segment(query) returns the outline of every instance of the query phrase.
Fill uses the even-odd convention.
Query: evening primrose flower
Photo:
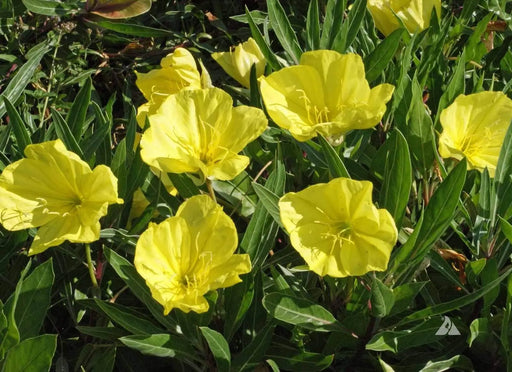
[[[345,178],[336,178],[325,184],[316,184],[296,193],[287,193],[279,200],[280,218],[290,236],[291,244],[305,260],[311,270],[322,276],[328,275],[334,277],[358,276],[372,270],[381,271],[386,270],[391,251],[397,240],[397,231],[393,218],[387,210],[376,208],[372,203],[372,183],[367,181],[358,181]]]
[[[108,205],[123,202],[117,195],[117,180],[108,166],[99,165],[93,170],[73,152],[68,151],[60,140],[56,140],[27,146],[25,150],[26,157],[7,166],[0,175],[0,223],[8,230],[13,231],[31,228],[39,228],[29,251],[29,255],[40,253],[50,247],[59,245],[65,241],[88,243],[99,240],[100,228],[99,218],[107,214]]]
[[[212,53],[212,58],[222,67],[225,72],[246,88],[250,88],[250,73],[252,65],[255,65],[256,73],[256,77],[263,75],[265,68],[266,61],[264,56],[255,40],[250,37],[246,42],[239,44],[228,52],[220,52]]]
[[[318,50],[304,53],[301,57],[299,65],[287,67],[273,73],[267,77],[260,77],[260,88],[267,111],[276,124],[285,129],[289,130],[293,137],[300,141],[305,141],[320,134],[327,137],[333,144],[340,141],[344,134],[353,129],[367,129],[376,125],[382,118],[386,109],[386,104],[391,98],[394,88],[391,84],[382,84],[371,89],[365,77],[364,65],[360,56],[355,54],[341,54],[337,52],[328,50]]]
[[[401,27],[400,21],[410,33],[421,31],[429,27],[433,9],[435,9],[438,16],[441,14],[441,0],[368,0],[367,5],[375,24],[376,28],[386,36]]]
[[[143,135],[141,141],[141,156],[144,162],[162,172],[195,174],[197,183],[202,185],[207,177],[222,180],[232,180],[249,165],[249,157],[238,154],[247,144],[257,138],[267,128],[267,120],[262,110],[254,107],[242,106],[233,107],[233,101],[229,94],[218,88],[197,90],[186,90],[170,96],[162,103],[156,114],[149,116],[150,126]]]
[[[185,312],[194,311],[198,313],[206,312],[209,307],[204,295],[210,291],[231,286],[241,281],[239,275],[250,272],[251,268],[250,257],[246,254],[234,254],[238,243],[237,233],[234,223],[208,195],[198,195],[189,199],[182,204],[175,215],[158,224],[151,223],[148,228],[140,237],[136,246],[134,263],[137,270],[144,279],[156,301],[163,305],[165,316],[175,307]]]
[[[176,50],[162,59],[160,64],[162,68],[152,70],[147,73],[136,73],[137,77],[136,84],[148,102],[138,108],[137,121],[142,128],[144,128],[146,116],[155,113],[160,105],[169,95],[174,94],[184,89],[200,89],[208,86],[209,78],[208,73],[205,68],[200,75],[196,63],[192,55],[187,49],[181,48],[176,48]]]
[[[468,95],[459,95],[452,104],[441,112],[440,119],[443,131],[439,139],[439,153],[443,158],[451,157],[457,159],[467,158],[468,169],[476,169],[480,171],[487,167],[491,177],[494,177],[498,159],[505,135],[512,119],[512,100],[501,92],[491,92],[487,91]]]

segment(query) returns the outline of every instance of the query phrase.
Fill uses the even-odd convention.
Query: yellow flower
[[[26,157],[7,166],[0,176],[0,223],[8,230],[14,231],[30,228],[39,227],[29,251],[29,255],[40,253],[50,247],[59,245],[64,241],[89,243],[99,239],[100,227],[99,219],[107,213],[108,205],[123,202],[117,195],[117,180],[108,166],[100,165],[93,170],[73,152],[68,151],[60,140],[26,146],[25,152]]]
[[[208,195],[199,195],[189,199],[182,204],[175,215],[158,224],[152,223],[140,237],[136,246],[134,263],[138,272],[145,280],[153,296],[164,308],[164,314],[168,314],[174,307],[186,312],[193,311],[200,313],[207,311],[209,307],[208,302],[203,296],[210,291],[231,286],[241,281],[238,275],[250,272],[251,268],[250,257],[246,254],[234,254],[238,244],[237,233],[234,223]]]
[[[391,251],[397,240],[397,231],[393,218],[387,210],[376,208],[372,203],[372,183],[367,181],[359,181],[343,178],[337,178],[325,184],[316,184],[296,193],[287,193],[279,201],[281,221],[289,234],[292,245],[304,259],[311,270],[322,276],[327,275],[334,277],[357,276],[372,270],[381,271],[386,270]]]
[[[149,165],[163,172],[178,173],[195,173],[198,177],[198,184],[203,183],[207,177],[222,180],[229,180],[234,178],[246,168],[249,163],[249,157],[238,154],[247,144],[257,138],[267,128],[267,120],[262,110],[253,107],[243,106],[232,107],[233,102],[231,97],[221,89],[215,88],[196,90],[186,90],[170,96],[162,103],[156,114],[149,116],[150,126],[143,135],[141,141],[141,158]]]
[[[225,72],[245,87],[250,88],[250,73],[252,65],[254,64],[256,69],[256,77],[263,75],[265,68],[266,60],[255,40],[250,37],[247,41],[238,45],[233,49],[228,52],[220,52],[212,53],[212,58],[222,67]]]
[[[439,17],[441,13],[441,0],[368,0],[367,6],[374,20],[375,25],[377,29],[387,36],[395,30],[401,27],[400,22],[404,23],[403,24],[410,33],[421,31],[429,27],[432,12],[434,8]]]
[[[366,129],[375,126],[382,118],[386,109],[386,104],[391,98],[394,88],[391,84],[382,84],[371,89],[365,77],[364,65],[361,57],[355,54],[340,54],[334,51],[324,50],[305,52],[301,57],[300,65],[287,67],[273,73],[269,77],[260,77],[262,97],[269,115],[279,126],[290,131],[293,137],[300,141],[305,141],[321,134],[329,138],[332,142],[336,142],[347,132],[354,129]]]
[[[147,73],[136,73],[137,77],[136,84],[148,102],[138,108],[137,121],[142,128],[144,128],[146,116],[155,113],[159,106],[169,95],[174,94],[184,89],[201,89],[205,83],[210,80],[206,69],[203,69],[203,77],[199,72],[195,61],[192,55],[187,49],[181,48],[176,48],[176,50],[162,59],[160,64],[162,68],[152,70]]]
[[[439,152],[442,157],[451,157],[459,160],[466,157],[468,162],[468,169],[477,169],[481,171],[487,167],[491,177],[494,177],[499,155],[506,132],[512,119],[512,100],[501,92],[482,92],[468,95],[459,95],[452,104],[442,111],[440,119],[443,131],[439,139]]]

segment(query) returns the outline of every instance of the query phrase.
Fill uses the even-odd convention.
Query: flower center
[[[321,107],[314,105],[306,94],[304,90],[299,89],[298,91],[301,95],[300,98],[303,102],[307,115],[308,121],[314,124],[322,123],[330,121],[329,116],[330,112],[329,108],[325,106]]]

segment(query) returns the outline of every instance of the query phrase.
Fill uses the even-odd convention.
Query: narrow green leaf
[[[319,49],[320,45],[320,25],[319,18],[320,16],[319,11],[318,0],[311,0],[309,4],[307,15],[306,26],[306,40],[309,50],[315,50]]]
[[[113,321],[131,333],[140,335],[162,333],[162,329],[154,325],[151,321],[145,320],[141,314],[123,306],[117,304],[104,302],[105,301],[95,300],[97,306]]]
[[[320,42],[320,49],[331,49],[331,48],[336,36],[340,31],[341,25],[342,27],[343,13],[347,4],[347,0],[328,0],[326,8],[325,18],[323,24],[322,28],[322,32]]]
[[[258,196],[260,201],[267,211],[273,218],[275,222],[281,226],[280,213],[278,206],[279,196],[278,196],[264,186],[253,182],[253,188]]]
[[[251,273],[242,277],[243,282],[231,287],[224,289],[224,305],[226,312],[224,320],[224,335],[228,342],[239,327],[251,305],[254,297],[254,275]]]
[[[263,301],[263,306],[271,316],[279,320],[311,330],[320,332],[339,331],[344,331],[332,314],[320,305],[306,299],[284,295],[278,291],[264,296]]]
[[[92,106],[95,113],[95,123],[94,130],[91,136],[81,141],[81,147],[83,150],[84,155],[84,159],[88,160],[92,158],[95,154],[99,147],[105,142],[110,140],[111,130],[111,123],[105,116],[102,112],[102,110],[96,102],[92,102]]]
[[[465,68],[467,60],[465,50],[459,58],[457,65],[451,76],[450,82],[448,84],[443,94],[440,99],[439,104],[437,111],[438,115],[437,114],[436,123],[439,116],[443,109],[453,102],[457,96],[464,93],[465,89]]]
[[[149,289],[146,285],[144,280],[137,272],[133,265],[124,258],[108,248],[104,248],[104,254],[109,263],[120,277],[128,286],[136,297],[147,306],[154,318],[168,329],[176,330],[177,326],[171,318],[163,315],[163,307],[155,301],[152,297]]]
[[[60,114],[60,113],[52,108],[51,110],[53,121],[57,135],[62,141],[65,145],[67,149],[71,151],[76,153],[80,158],[84,159],[84,156],[82,150],[79,145],[76,139],[72,133],[67,122],[65,120]]]
[[[91,98],[92,82],[91,78],[87,78],[84,84],[78,93],[73,103],[67,116],[66,121],[69,124],[71,132],[75,138],[80,138],[82,134],[86,118],[87,110],[89,106]]]
[[[47,310],[50,305],[52,288],[55,276],[53,269],[53,262],[51,258],[42,264],[36,267],[32,273],[23,280],[16,306],[15,317],[21,340],[27,339],[38,335],[46,316]]]
[[[329,169],[330,174],[332,178],[344,177],[351,178],[342,160],[339,155],[334,149],[331,145],[323,136],[319,136],[319,141],[322,147]]]
[[[336,45],[333,45],[333,48],[341,52],[345,52],[352,44],[361,28],[362,22],[366,13],[367,4],[367,0],[357,0],[353,3],[352,7],[348,13],[348,20],[349,24],[346,35],[343,37],[344,41],[344,46],[343,50],[336,49]]]
[[[327,355],[312,352],[302,351],[297,348],[286,345],[286,347],[273,344],[266,355],[267,358],[270,358],[276,362],[283,370],[290,371],[321,371],[329,367],[332,363],[334,359],[334,354]]]
[[[424,318],[442,314],[473,304],[475,301],[494,290],[498,285],[512,273],[512,268],[511,267],[496,279],[490,282],[486,285],[469,294],[453,300],[426,308],[415,312],[404,318],[399,324],[406,324],[419,319],[424,319]]]
[[[468,371],[475,371],[473,364],[469,358],[463,355],[456,355],[449,359],[441,361],[430,361],[426,363],[425,367],[418,372],[436,372],[453,370]]]
[[[182,36],[173,31],[150,27],[132,23],[126,23],[111,21],[106,20],[98,17],[93,20],[85,19],[86,23],[91,23],[109,30],[117,32],[122,34],[139,37],[176,37],[180,38]]]
[[[217,366],[217,370],[220,372],[229,371],[231,363],[231,355],[228,342],[226,340],[223,335],[218,332],[207,327],[200,327],[201,332],[206,340],[211,351],[216,361]]]
[[[32,79],[37,68],[43,56],[48,52],[49,48],[48,44],[45,40],[31,49],[26,55],[30,55],[26,63],[21,66],[15,75],[1,94],[0,97],[6,97],[10,102],[15,103],[20,96],[27,85]],[[0,101],[0,118],[6,113],[5,101],[2,98]]]
[[[383,181],[381,189],[379,206],[388,210],[393,217],[398,229],[402,224],[402,220],[405,214],[405,210],[408,203],[413,178],[412,175],[412,168],[408,144],[405,138],[399,130],[395,129],[386,141],[384,145],[387,149]]]
[[[29,133],[21,117],[8,98],[4,96],[3,99],[7,113],[9,117],[9,125],[12,129],[18,146],[18,151],[20,156],[23,156],[24,150],[28,145],[32,143],[30,138]]]
[[[389,64],[400,44],[404,30],[400,28],[394,31],[389,35],[380,43],[377,46],[364,60],[366,75],[366,79],[370,83],[377,79]]]
[[[114,341],[121,337],[128,335],[128,332],[123,329],[115,327],[107,327],[85,326],[76,326],[75,328],[81,333],[90,336],[101,339],[110,341]]]
[[[284,9],[278,0],[267,0],[267,6],[270,23],[275,33],[283,48],[296,65],[298,64],[302,53],[302,50],[298,41],[296,33],[293,29]]]
[[[250,12],[246,6],[245,10],[247,18],[253,39],[255,40],[263,54],[268,63],[274,71],[280,70],[281,65],[272,51],[270,47],[266,42],[264,38],[259,29],[255,23]]]
[[[127,336],[119,338],[119,341],[131,348],[137,350],[143,354],[160,357],[176,358],[185,358],[194,360],[198,360],[201,356],[190,345],[187,339],[182,336],[167,334],[154,334],[150,335],[137,335]]]
[[[5,359],[3,367],[3,371],[10,372],[40,372],[49,371],[52,364],[52,361],[56,348],[57,335],[44,334],[46,335],[43,335],[27,339],[14,346],[8,353]]]
[[[233,359],[232,370],[241,372],[248,371],[254,371],[254,369],[261,361],[270,345],[275,325],[273,322],[268,322],[258,333],[254,339]]]
[[[177,189],[179,194],[185,198],[188,198],[201,193],[198,188],[194,183],[190,177],[185,174],[180,174],[168,173],[168,176],[172,183]]]
[[[257,205],[254,213],[248,225],[241,242],[240,246],[244,252],[250,255],[253,267],[258,267],[263,261],[275,244],[275,239],[279,230],[279,225],[272,216],[268,213],[261,200],[260,200]],[[278,196],[284,193],[286,178],[285,168],[282,159],[282,155],[280,150],[277,151],[274,170],[271,173],[265,185],[266,189],[271,191]]]
[[[510,181],[512,176],[512,125],[510,125],[507,131],[499,156],[494,179],[494,183],[496,190],[495,200],[493,200],[491,217],[493,226],[496,220],[497,214],[506,219],[511,215],[510,211],[512,204],[512,182]]]

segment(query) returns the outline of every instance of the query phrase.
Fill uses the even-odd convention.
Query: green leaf
[[[459,58],[457,65],[454,71],[451,75],[451,78],[449,83],[440,99],[439,104],[437,111],[438,115],[439,116],[443,109],[453,102],[457,96],[465,92],[465,77],[466,55],[465,50]]]
[[[261,200],[259,200],[254,213],[248,225],[243,237],[240,246],[244,252],[250,255],[251,260],[253,267],[258,267],[263,261],[275,244],[275,239],[279,230],[279,225],[271,215],[267,211]],[[271,173],[265,185],[266,189],[271,191],[278,196],[284,193],[286,178],[285,168],[282,159],[281,151],[277,151],[275,163],[275,168]]]
[[[128,332],[123,329],[115,327],[104,327],[82,326],[76,326],[75,328],[81,333],[89,336],[101,339],[110,341],[114,341],[121,337],[128,335]]]
[[[251,273],[242,277],[243,282],[231,287],[224,289],[224,307],[226,312],[224,318],[224,334],[228,342],[239,327],[251,305],[254,297],[254,275]]]
[[[254,338],[233,360],[232,366],[232,371],[244,372],[245,371],[254,371],[254,369],[261,361],[270,345],[275,325],[273,322],[268,322],[258,333]]]
[[[373,278],[372,286],[371,291],[371,309],[373,316],[382,318],[389,314],[390,314],[395,302],[394,294],[392,289],[388,287],[377,278]]]
[[[172,319],[163,315],[163,307],[155,301],[152,297],[149,289],[146,285],[144,280],[137,272],[132,264],[109,248],[104,248],[104,254],[109,263],[120,277],[128,286],[133,293],[141,302],[145,304],[155,319],[156,320],[168,329],[176,330],[177,326]]]
[[[15,317],[21,340],[27,339],[38,335],[51,302],[51,298],[52,288],[55,276],[53,269],[53,262],[51,258],[35,268],[33,272],[23,280],[20,290],[15,312]]]
[[[427,282],[412,282],[393,288],[393,292],[395,300],[394,306],[392,308],[391,315],[395,315],[400,313],[408,309],[412,305],[415,298],[420,292],[423,288]]]
[[[320,42],[320,49],[331,49],[336,36],[340,31],[342,24],[343,17],[343,13],[345,9],[347,4],[347,0],[328,0],[326,8],[325,17],[322,28],[322,32]]]
[[[309,4],[307,15],[306,26],[306,42],[308,46],[309,50],[315,50],[319,49],[320,43],[320,34],[319,11],[318,0],[311,0]]]
[[[412,82],[411,87],[412,101],[407,104],[409,108],[406,115],[407,126],[405,128],[399,127],[406,138],[410,149],[414,166],[421,173],[426,174],[432,165],[435,157],[434,150],[434,142],[433,125],[431,117],[427,112],[423,100],[423,88],[418,81],[415,76]]]
[[[228,342],[226,340],[220,333],[207,327],[200,327],[201,332],[206,340],[211,351],[216,361],[218,371],[221,372],[230,370],[231,360],[231,355]]]
[[[457,355],[449,359],[441,361],[430,361],[418,372],[438,372],[450,370],[471,371],[475,370],[473,365],[470,359],[463,355]]]
[[[474,341],[478,338],[480,342],[487,343],[492,342],[493,335],[492,330],[489,323],[489,318],[477,318],[471,322],[470,327],[470,336],[468,342],[469,347],[471,347]]]
[[[36,70],[43,56],[48,52],[49,48],[47,41],[39,43],[26,54],[30,55],[26,63],[22,65],[0,96],[1,97],[6,97],[10,102],[15,103],[21,95],[26,86],[33,78]],[[6,113],[5,101],[2,98],[0,101],[0,118]]]
[[[270,358],[278,364],[283,370],[292,371],[320,371],[329,367],[332,363],[334,359],[334,354],[326,355],[319,353],[315,353],[306,351],[302,351],[297,348],[286,345],[284,346],[273,344],[266,355],[267,358]]]
[[[348,27],[343,27],[340,31],[335,40],[332,47],[333,49],[343,53],[351,46],[361,28],[362,22],[366,13],[367,4],[367,0],[357,0],[353,2],[352,7],[348,13]],[[338,41],[342,41],[342,45],[338,45]],[[346,30],[346,31],[342,36],[341,32]]]
[[[364,63],[366,71],[366,79],[370,83],[377,79],[388,65],[397,50],[405,30],[401,28],[394,31],[389,35],[380,43],[377,46],[369,55],[364,58]]]
[[[85,19],[86,23],[91,23],[112,31],[127,35],[139,37],[181,37],[173,31],[149,27],[131,23],[127,23],[110,21],[102,19],[94,19],[94,21],[89,20]]]
[[[53,0],[22,0],[23,4],[25,5],[28,10],[34,13],[49,16],[54,16],[69,15],[70,11],[65,4],[59,1]]]
[[[23,271],[22,271],[14,292],[3,307],[3,312],[7,320],[7,328],[5,332],[0,333],[0,360],[3,359],[6,352],[19,343],[20,339],[20,335],[17,327],[15,315],[16,307],[22,287],[24,278],[30,269],[33,260],[29,260]]]
[[[19,155],[22,157],[24,153],[24,149],[30,144],[32,143],[30,138],[29,133],[21,117],[17,111],[8,99],[8,98],[4,96],[3,99],[7,113],[9,117],[9,124],[14,134],[18,148]]]
[[[495,198],[492,201],[492,210],[491,215],[492,223],[493,227],[498,214],[507,220],[510,215],[510,211],[512,204],[512,182],[510,181],[512,176],[512,125],[510,125],[507,131],[499,156],[494,179],[494,183],[496,190]]]
[[[194,183],[190,177],[185,174],[168,173],[169,178],[178,191],[178,192],[182,197],[187,198],[200,194],[198,187]]]
[[[436,335],[436,334],[443,322],[443,318],[435,317],[436,318],[429,319],[410,329],[394,331],[383,331],[376,334],[366,345],[366,350],[381,351],[390,351],[394,353],[402,353],[409,349],[419,346],[433,344],[439,341],[443,336]]]
[[[69,125],[71,132],[75,138],[80,138],[83,132],[88,108],[90,103],[91,98],[92,82],[90,78],[87,78],[84,84],[78,93],[69,111],[67,116],[66,121]]]
[[[258,45],[268,64],[275,72],[281,68],[281,65],[272,51],[270,47],[266,42],[264,38],[252,17],[251,13],[246,6],[245,10],[247,18],[251,32],[251,35]]]
[[[140,335],[144,334],[163,333],[162,329],[156,326],[151,322],[143,318],[143,315],[121,305],[106,302],[95,299],[95,301],[99,308],[113,321],[131,333]]]
[[[58,136],[62,141],[65,145],[68,150],[73,152],[77,154],[80,158],[84,159],[84,156],[82,150],[79,145],[76,139],[72,133],[68,124],[65,120],[60,114],[60,113],[52,108],[51,107],[51,111],[56,132]]]
[[[402,220],[405,214],[405,210],[409,200],[410,191],[412,184],[412,168],[408,144],[405,138],[399,130],[395,129],[385,143],[386,151],[385,166],[382,185],[381,189],[379,206],[388,210],[393,217],[398,229],[402,224]]]
[[[7,355],[4,362],[3,371],[10,372],[40,372],[49,371],[52,364],[52,361],[56,348],[57,335],[52,335],[46,334],[37,337],[29,338],[21,342],[10,350]]]
[[[187,339],[182,336],[167,334],[154,334],[150,335],[137,335],[127,336],[119,338],[119,341],[131,348],[137,350],[143,354],[160,357],[175,358],[173,357],[184,358],[195,360],[199,360],[200,356],[190,345]]]
[[[406,324],[416,320],[446,313],[474,303],[475,301],[494,290],[512,271],[512,268],[510,268],[496,279],[490,282],[486,285],[469,294],[447,302],[432,306],[426,308],[415,312],[404,318],[399,324]]]
[[[293,29],[287,16],[279,0],[267,0],[267,6],[270,23],[275,33],[283,48],[296,65],[299,62],[302,51],[297,38],[296,33]]]
[[[279,198],[275,193],[265,187],[265,186],[255,183],[252,184],[254,190],[258,196],[262,204],[267,211],[273,218],[275,222],[281,226],[280,213],[278,206]]]
[[[114,19],[118,19],[134,17],[145,13],[150,10],[152,1],[150,0],[88,0],[87,5],[87,11],[101,16],[107,18]]]
[[[339,155],[323,136],[319,136],[319,141],[322,147],[329,169],[330,174],[332,178],[344,177],[351,178],[342,160]]]
[[[313,302],[306,299],[284,295],[278,291],[264,296],[263,301],[263,306],[271,316],[279,320],[311,330],[320,332],[339,331],[345,331],[331,313],[321,306]]]
[[[446,229],[450,225],[455,209],[458,204],[460,195],[465,181],[467,164],[464,158],[449,174],[434,193],[424,211],[421,227],[417,226],[413,235],[401,248],[396,257],[395,264],[404,264],[408,270],[415,270],[418,265],[428,253],[430,248],[441,236]],[[415,235],[418,228],[419,232]]]
[[[86,139],[82,140],[81,145],[84,155],[84,159],[91,159],[95,154],[103,143],[110,141],[111,131],[111,121],[107,119],[103,113],[101,108],[94,102],[92,102],[92,106],[95,113],[95,123],[94,130],[91,136]]]

